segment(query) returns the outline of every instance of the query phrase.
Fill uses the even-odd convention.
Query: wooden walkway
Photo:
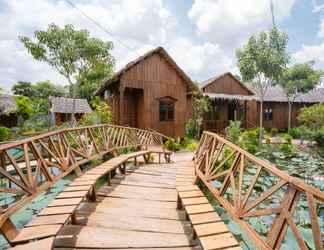
[[[97,202],[84,202],[79,206],[74,223],[64,226],[54,240],[54,249],[124,249],[129,248],[144,249],[175,249],[180,250],[201,249],[199,241],[193,239],[191,222],[187,220],[186,211],[177,209],[178,186],[192,185],[194,178],[194,169],[191,160],[192,154],[182,154],[174,155],[175,163],[163,164],[148,164],[127,170],[126,175],[117,175],[112,180],[112,185],[102,187],[98,192]],[[229,250],[238,248],[225,248]],[[215,249],[223,249],[216,246]]]

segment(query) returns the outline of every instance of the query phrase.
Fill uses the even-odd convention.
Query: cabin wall
[[[280,130],[288,130],[288,109],[289,111],[288,103],[276,102],[264,102],[263,108],[264,110],[269,107],[271,107],[273,111],[273,119],[269,121],[263,120],[264,128],[276,128]],[[259,127],[260,108],[260,104],[255,101],[249,101],[248,104],[247,116],[249,127]],[[298,103],[292,105],[291,127],[295,127],[299,125],[297,117],[302,107],[309,106],[309,104]]]
[[[187,91],[187,85],[172,66],[162,57],[158,54],[154,54],[131,68],[121,76],[119,89],[127,91],[127,89],[134,89],[143,90],[143,96],[138,98],[137,104],[133,105],[137,107],[137,126],[144,129],[149,128],[153,129],[170,136],[178,136],[183,137],[185,134],[185,124],[187,117],[187,99],[186,95]],[[168,96],[176,99],[174,121],[160,122],[159,119],[159,98],[163,97]],[[125,93],[124,96],[124,112],[119,112],[120,115],[123,115],[123,126],[128,121],[130,101],[126,100],[130,98]]]
[[[213,82],[204,87],[203,88],[203,92],[210,93],[216,93],[242,95],[249,95],[251,94],[247,89],[243,87],[239,81],[228,74],[226,74]]]

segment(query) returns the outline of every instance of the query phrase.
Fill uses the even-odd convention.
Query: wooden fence
[[[290,176],[276,167],[264,161],[259,159],[237,146],[214,133],[208,132],[204,132],[197,150],[194,157],[197,180],[201,180],[211,193],[231,217],[249,237],[258,249],[279,249],[284,241],[289,227],[301,250],[310,248],[318,250],[323,249],[323,232],[321,233],[319,217],[320,209],[323,213],[324,192],[306,184],[302,180]],[[256,219],[264,218],[268,222],[260,227],[253,226],[253,220],[255,223]],[[305,238],[302,225],[309,228],[308,230],[312,236],[310,240]],[[304,212],[309,216],[303,217],[305,221],[301,222],[299,215]]]
[[[113,125],[98,125],[94,126],[65,129],[33,137],[32,138],[3,145],[0,145],[0,178],[1,182],[0,191],[3,199],[5,195],[12,194],[17,200],[8,204],[1,204],[0,213],[0,229],[5,231],[7,227],[12,227],[10,220],[8,220],[9,216],[34,198],[41,192],[45,190],[58,180],[62,178],[73,171],[79,176],[81,172],[80,166],[120,149],[147,147],[153,145],[161,145],[164,136],[157,132]]]

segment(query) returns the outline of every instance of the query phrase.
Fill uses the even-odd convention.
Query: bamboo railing
[[[290,176],[269,163],[259,159],[237,146],[216,134],[209,132],[204,132],[194,156],[195,168],[197,180],[201,180],[211,193],[231,217],[249,237],[257,248],[262,249],[280,249],[284,241],[289,228],[297,242],[300,249],[314,249],[318,250],[323,249],[323,233],[320,229],[319,212],[321,208],[323,213],[324,192],[309,185],[305,184],[302,180]],[[301,223],[308,226],[312,236],[312,241],[306,240],[300,225],[299,215],[302,211],[306,211],[308,220]],[[267,223],[261,228],[253,226],[253,220],[262,218],[267,219]]]
[[[164,135],[152,131],[112,125],[98,125],[78,128],[70,128],[52,132],[8,144],[0,145],[0,178],[1,182],[0,195],[12,194],[16,197],[16,201],[9,204],[1,204],[0,213],[0,228],[5,227],[4,223],[6,222],[10,215],[29,202],[43,191],[50,187],[51,185],[73,171],[79,176],[81,172],[80,166],[108,154],[120,149],[131,148],[146,148],[152,145],[162,145]]]

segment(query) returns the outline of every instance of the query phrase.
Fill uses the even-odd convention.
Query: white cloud
[[[322,68],[324,65],[324,42],[318,45],[303,45],[301,50],[293,54],[292,57],[295,61],[299,63],[303,63],[309,61],[315,61],[315,66],[318,68]]]
[[[269,1],[267,0],[246,0],[242,1],[232,0],[195,0],[193,5],[188,14],[188,15],[191,20],[197,27],[197,33],[199,36],[221,44],[221,45],[233,48],[246,39],[251,34],[263,29],[271,27],[272,23]],[[289,16],[295,0],[274,0],[274,5],[276,21],[278,22]]]
[[[196,44],[188,39],[184,38],[179,38],[172,43],[168,46],[168,50],[171,56],[175,59],[179,66],[183,68],[185,72],[189,73],[190,77],[194,80],[206,80],[208,77],[228,71],[235,71],[233,60],[221,49],[219,45],[208,42],[200,44]]]

